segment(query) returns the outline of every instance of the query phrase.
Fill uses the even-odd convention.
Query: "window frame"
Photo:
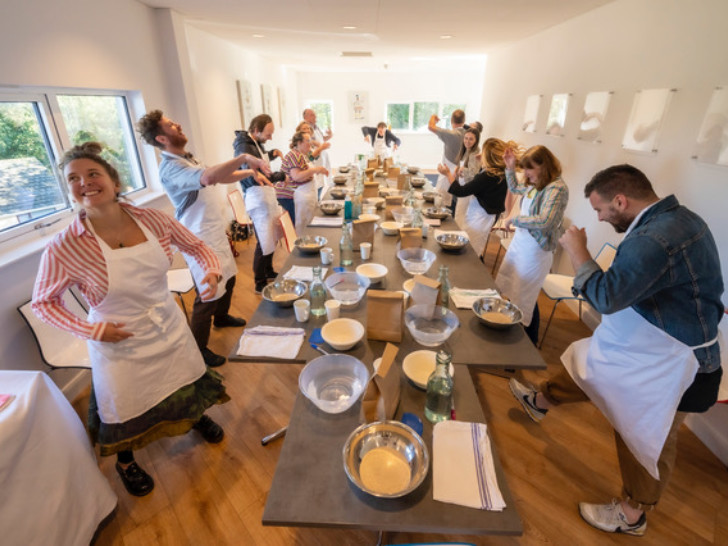
[[[417,130],[414,129],[414,116],[415,104],[420,103],[437,103],[437,113],[439,118],[444,119],[443,112],[443,108],[449,105],[458,104],[458,103],[452,102],[443,103],[439,101],[431,100],[389,100],[384,103],[383,119],[389,124],[388,111],[389,105],[402,105],[407,104],[409,105],[408,128],[404,129],[398,129],[396,133],[415,135],[427,134],[428,130],[427,126],[425,126],[421,129]],[[446,128],[449,128],[449,120],[445,122]],[[467,102],[459,103],[460,104],[467,106]]]
[[[329,106],[330,112],[331,123],[329,128],[333,132],[331,133],[335,132],[335,118],[334,101],[331,99],[320,99],[316,100],[310,100],[306,101],[306,105],[303,109],[313,109],[313,104],[325,104]],[[319,124],[319,120],[317,118],[317,124],[322,131],[325,129]]]
[[[70,199],[70,193],[57,164],[64,152],[72,147],[71,136],[67,131],[57,96],[62,95],[110,96],[123,98],[127,120],[121,120],[125,139],[129,145],[131,169],[135,184],[142,183],[140,187],[124,194],[138,200],[142,200],[158,191],[154,184],[155,178],[150,176],[146,165],[148,158],[141,141],[134,128],[135,119],[142,114],[138,114],[139,106],[144,107],[140,92],[131,90],[51,87],[0,86],[0,103],[5,102],[33,103],[37,108],[41,129],[45,136],[47,149],[54,156],[50,158],[53,173],[68,205],[63,209],[6,229],[0,233],[0,253],[13,246],[35,237],[48,236],[47,229],[65,226],[76,213]]]

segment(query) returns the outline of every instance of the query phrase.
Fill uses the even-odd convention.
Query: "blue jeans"
[[[295,226],[295,206],[293,198],[278,198],[277,200],[281,207],[289,213],[292,222]]]

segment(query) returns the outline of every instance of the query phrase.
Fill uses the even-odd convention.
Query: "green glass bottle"
[[[442,421],[451,419],[451,411],[454,382],[449,369],[452,357],[448,352],[441,350],[437,352],[436,361],[436,366],[435,371],[428,377],[425,410],[425,416],[430,422],[435,423]]]

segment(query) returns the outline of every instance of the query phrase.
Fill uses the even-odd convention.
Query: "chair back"
[[[29,301],[17,308],[21,315],[30,328],[39,349],[40,355],[45,364],[52,369],[65,368],[83,368],[90,369],[91,365],[86,342],[64,330],[55,327],[40,320],[31,309]],[[63,301],[66,308],[79,317],[85,319],[87,314],[83,307],[70,291],[66,291],[63,296]]]
[[[244,199],[241,189],[235,189],[227,195],[232,208],[235,219],[240,225],[252,224],[251,220],[245,208]]]
[[[605,271],[610,268],[616,254],[616,247],[609,243],[605,243],[601,248],[595,258],[595,262],[599,265],[602,270]]]

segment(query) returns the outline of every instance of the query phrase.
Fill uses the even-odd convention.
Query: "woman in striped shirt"
[[[328,171],[324,166],[312,166],[307,158],[311,150],[311,135],[307,132],[297,130],[291,141],[289,153],[283,158],[281,169],[291,179],[276,185],[276,191],[279,202],[283,207],[288,209],[282,200],[288,199],[294,201],[295,207],[295,219],[296,231],[300,234],[313,217],[317,201],[316,188],[312,181],[317,174],[328,175]]]
[[[42,257],[33,295],[32,309],[42,320],[87,340],[92,367],[92,388],[88,423],[91,436],[100,446],[101,456],[117,454],[116,468],[127,490],[137,496],[147,495],[153,489],[154,481],[134,460],[133,451],[160,437],[183,434],[195,427],[207,442],[221,442],[224,432],[204,412],[209,406],[229,400],[220,375],[206,368],[184,317],[166,286],[166,272],[171,262],[173,245],[194,258],[206,272],[200,291],[203,299],[215,295],[221,265],[212,250],[175,220],[159,211],[139,208],[118,202],[121,183],[117,171],[100,156],[101,146],[94,142],[74,147],[65,154],[60,166],[69,187],[72,200],[82,208],[77,218],[49,244]],[[62,293],[74,286],[79,289],[90,309],[87,319],[79,318],[63,306]]]

